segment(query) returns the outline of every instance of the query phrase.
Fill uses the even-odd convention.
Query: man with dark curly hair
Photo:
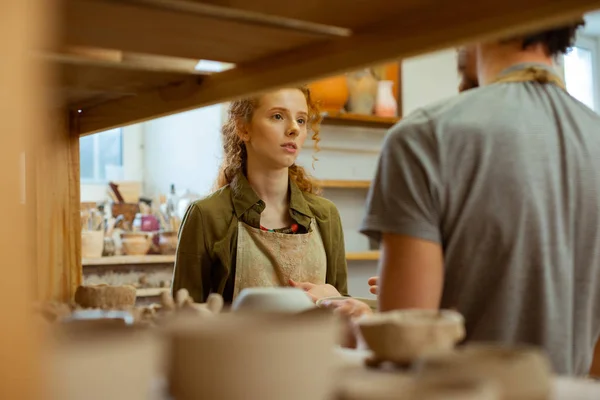
[[[381,242],[380,272],[378,286],[379,306],[382,311],[411,308],[433,309],[454,308],[465,316],[468,341],[492,341],[508,344],[534,344],[546,350],[557,373],[568,375],[585,375],[589,370],[594,346],[600,334],[600,117],[568,94],[553,67],[554,59],[568,50],[582,21],[528,36],[477,44],[466,48],[463,65],[476,65],[477,77],[461,86],[461,90],[472,87],[454,98],[421,109],[404,118],[387,135],[371,190],[361,232]],[[351,300],[333,306],[350,308]]]

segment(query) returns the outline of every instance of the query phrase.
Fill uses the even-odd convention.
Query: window
[[[565,55],[564,60],[564,71],[567,90],[571,95],[592,109],[597,111],[600,110],[599,103],[600,99],[598,98],[596,68],[596,58],[597,54],[595,40],[590,39],[580,38],[570,52]]]
[[[87,136],[80,138],[80,173],[81,181],[87,183],[105,183],[110,180],[118,180],[122,179],[123,154],[123,145],[122,130],[119,128]]]

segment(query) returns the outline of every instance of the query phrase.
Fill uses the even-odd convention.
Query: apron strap
[[[521,69],[504,74],[495,79],[492,83],[524,82],[536,82],[542,84],[552,84],[557,86],[566,91],[566,87],[563,81],[559,76],[545,68],[535,66],[531,66],[526,68]]]

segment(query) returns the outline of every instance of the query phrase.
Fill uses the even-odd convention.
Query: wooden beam
[[[391,61],[472,41],[493,39],[526,33],[569,21],[586,11],[600,7],[600,0],[531,0],[527,2],[520,0],[491,0],[484,2],[474,3],[469,0],[424,2],[401,15],[391,15],[387,20],[355,34],[352,38],[332,40],[319,44],[314,44],[271,56],[209,77],[201,84],[190,84],[187,96],[175,97],[165,100],[164,93],[159,90],[132,98],[119,100],[85,110],[79,117],[82,133],[96,132],[125,124],[134,123],[233,99],[245,95],[250,95],[282,87],[289,86],[378,63]]]
[[[85,46],[195,59],[205,59],[236,63],[263,57],[273,52],[285,50],[327,38],[332,36],[319,33],[310,33],[276,27],[259,25],[201,16],[196,14],[188,13],[113,1],[89,0],[67,0],[66,44],[72,46]]]
[[[36,251],[38,243],[36,238],[35,189],[34,161],[36,157],[36,136],[45,133],[46,127],[40,115],[44,113],[47,99],[40,87],[46,84],[43,70],[29,59],[28,54],[34,49],[45,45],[44,41],[53,37],[52,21],[54,16],[53,1],[42,0],[0,1],[0,48],[2,52],[2,72],[0,76],[0,119],[3,131],[0,155],[0,172],[2,223],[0,227],[0,252],[2,256],[0,288],[0,318],[2,325],[0,332],[0,390],[2,399],[15,399],[30,400],[42,398],[44,391],[40,388],[41,378],[38,369],[42,360],[40,356],[39,329],[33,318],[33,300],[35,289]]]
[[[201,16],[223,20],[227,20],[252,24],[258,26],[266,26],[307,33],[335,37],[349,37],[353,32],[347,28],[287,17],[277,16],[272,13],[273,9],[263,12],[257,12],[245,9],[236,8],[229,6],[223,6],[215,5],[193,0],[121,0],[122,3],[129,3],[192,14],[196,14]]]
[[[38,243],[36,268],[38,280],[37,296],[40,301],[61,301],[66,302],[72,300],[77,287],[82,281],[81,250],[80,183],[79,138],[78,134],[73,134],[69,126],[69,113],[65,110],[59,109],[49,113],[46,131],[38,135],[38,150],[36,158],[36,192],[37,238]]]

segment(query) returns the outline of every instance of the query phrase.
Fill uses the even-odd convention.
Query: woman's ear
[[[245,121],[240,120],[236,120],[236,131],[239,138],[244,142],[249,142],[250,140],[250,136],[249,132],[248,125]]]

